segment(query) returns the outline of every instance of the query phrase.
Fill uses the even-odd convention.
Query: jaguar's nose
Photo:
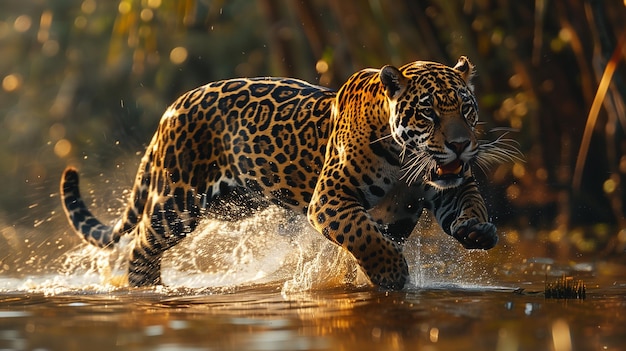
[[[445,142],[446,146],[451,150],[458,156],[460,156],[470,144],[470,140],[464,140],[466,141],[458,142]]]

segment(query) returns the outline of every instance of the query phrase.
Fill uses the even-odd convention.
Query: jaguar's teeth
[[[436,167],[436,172],[437,176],[440,176],[448,174],[452,174],[457,175],[461,173],[463,168],[463,164],[459,161],[457,160],[449,164],[441,166]]]

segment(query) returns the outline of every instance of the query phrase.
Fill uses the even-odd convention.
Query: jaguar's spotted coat
[[[401,289],[407,281],[408,269],[402,251],[403,241],[410,235],[424,207],[432,210],[443,230],[457,239],[467,248],[489,249],[497,243],[496,227],[489,222],[485,205],[472,175],[471,163],[487,163],[506,156],[492,143],[479,143],[474,131],[478,118],[476,101],[470,81],[474,66],[463,56],[454,67],[431,62],[412,62],[398,69],[392,66],[358,71],[336,92],[295,79],[277,78],[234,79],[211,83],[185,93],[166,110],[141,162],[128,205],[121,219],[113,226],[104,225],[90,213],[79,194],[78,173],[73,167],[65,170],[61,183],[63,205],[73,227],[91,244],[106,247],[118,242],[122,235],[131,234],[135,237],[129,268],[129,283],[134,286],[161,284],[160,263],[163,252],[194,231],[204,213],[223,219],[236,219],[274,203],[307,215],[310,222],[320,233],[352,254],[374,284],[391,289]],[[225,204],[230,209],[233,202],[244,210],[236,214],[222,209]]]

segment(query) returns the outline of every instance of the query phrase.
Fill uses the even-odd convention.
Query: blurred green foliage
[[[605,242],[622,251],[626,242],[623,201],[625,196],[626,158],[623,54],[595,131],[580,190],[571,186],[574,164],[588,113],[600,76],[626,24],[624,3],[617,0],[556,1],[424,0],[387,1],[193,0],[132,0],[110,1],[82,0],[32,0],[0,2],[0,163],[0,177],[4,184],[0,199],[0,218],[10,226],[23,221],[37,224],[51,215],[57,221],[60,207],[56,196],[60,172],[68,164],[78,165],[88,178],[103,174],[93,182],[95,202],[105,207],[117,207],[124,197],[119,187],[130,188],[135,166],[165,107],[183,92],[210,81],[237,76],[293,76],[337,89],[350,74],[362,68],[399,65],[415,60],[434,60],[453,65],[459,55],[467,55],[479,67],[476,82],[486,138],[492,139],[501,134],[488,131],[499,126],[518,130],[509,136],[519,141],[528,161],[496,167],[482,182],[495,220],[514,226],[521,236],[525,228],[542,229],[550,242],[562,241],[574,227],[605,229],[583,230],[574,243],[582,247],[590,236],[601,231]],[[99,203],[98,197],[110,199]]]

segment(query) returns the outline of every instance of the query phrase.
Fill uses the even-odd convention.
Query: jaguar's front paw
[[[403,256],[396,256],[386,261],[380,261],[376,264],[370,265],[362,265],[363,268],[373,284],[385,290],[402,290],[408,279],[408,266]]]
[[[478,219],[474,218],[459,225],[453,232],[453,237],[459,241],[466,249],[482,249],[486,250],[495,246],[498,240],[498,237],[496,233],[496,228],[494,224],[486,222],[480,223]]]

